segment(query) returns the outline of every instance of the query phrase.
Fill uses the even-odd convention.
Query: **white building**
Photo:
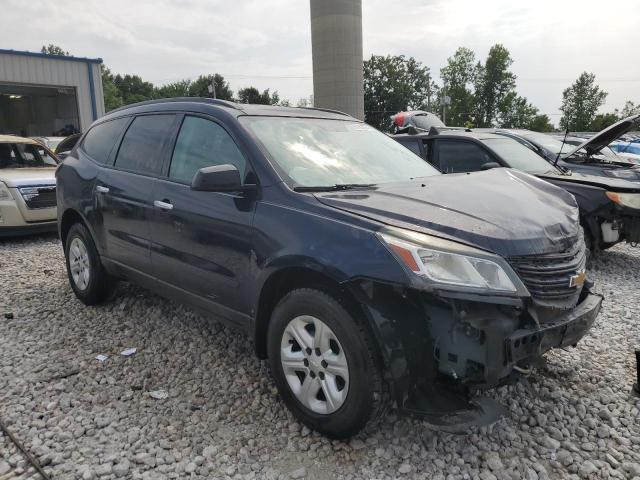
[[[94,59],[0,49],[0,134],[8,133],[26,136],[51,136],[72,128],[78,131],[85,131],[92,122],[104,114],[104,101],[100,67],[102,60],[98,58]]]

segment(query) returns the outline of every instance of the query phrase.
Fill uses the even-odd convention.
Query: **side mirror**
[[[234,165],[228,164],[200,168],[196,173],[191,184],[191,189],[195,191],[222,192],[233,192],[244,191],[254,189],[257,185],[242,185],[240,174],[238,170]]]
[[[501,166],[499,163],[495,162],[488,162],[481,165],[481,170],[489,170],[495,168],[500,168]]]

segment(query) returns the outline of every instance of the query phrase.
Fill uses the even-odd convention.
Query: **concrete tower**
[[[310,0],[313,69],[314,103],[316,107],[336,109],[364,120],[363,56],[362,37],[362,0]]]

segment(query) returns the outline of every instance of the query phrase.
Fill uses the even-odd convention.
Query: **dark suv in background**
[[[584,229],[586,242],[590,250],[605,249],[623,241],[633,244],[640,242],[640,183],[621,178],[584,174],[555,166],[516,139],[484,130],[454,129],[445,127],[432,129],[429,134],[395,135],[396,140],[444,173],[476,172],[499,167],[515,168],[536,176],[566,190],[574,195],[580,209],[580,219]]]
[[[126,279],[193,306],[253,336],[258,357],[267,359],[284,402],[304,424],[335,438],[353,435],[395,402],[400,411],[455,425],[457,412],[486,419],[487,407],[469,401],[471,392],[510,381],[550,348],[575,344],[593,324],[603,299],[591,293],[585,280],[585,253],[575,202],[567,192],[522,173],[498,170],[455,178],[442,174],[387,136],[345,114],[323,110],[246,105],[192,98],[146,102],[111,112],[88,130],[57,171],[59,230],[64,247],[70,284],[79,299],[89,305],[106,300],[115,279]]]

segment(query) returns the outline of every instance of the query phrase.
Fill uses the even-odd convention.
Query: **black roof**
[[[231,114],[239,115],[308,117],[347,120],[358,120],[345,113],[335,110],[321,108],[303,107],[290,107],[270,105],[244,104],[223,100],[198,97],[178,97],[174,98],[157,99],[145,101],[124,106],[108,112],[107,117],[119,113],[140,113],[157,110],[162,106],[161,110],[166,110],[189,107],[200,111],[204,109],[213,107],[225,110]]]

